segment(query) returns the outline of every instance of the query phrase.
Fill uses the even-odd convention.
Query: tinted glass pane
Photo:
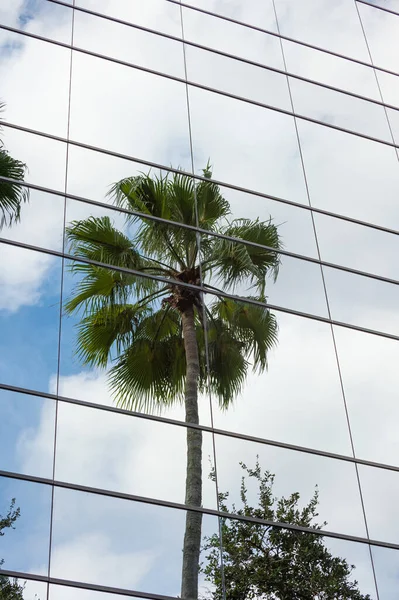
[[[2,418],[0,444],[0,469],[38,476],[51,477],[53,465],[55,422],[55,402],[52,400],[5,390],[0,390],[0,402]],[[41,436],[37,435],[40,430]]]
[[[11,507],[11,513],[20,508],[20,516],[15,519],[15,529],[6,528],[1,539],[0,554],[4,560],[3,568],[16,571],[37,573],[47,576],[49,547],[51,486],[21,481],[0,477],[0,497],[1,515],[6,517]],[[15,503],[14,507],[9,505],[14,497]]]

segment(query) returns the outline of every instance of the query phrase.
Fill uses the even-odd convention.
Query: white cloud
[[[156,554],[149,552],[122,552],[110,547],[110,543],[105,536],[100,533],[89,534],[85,534],[54,548],[52,558],[51,573],[52,577],[68,578],[68,573],[73,573],[74,580],[106,584],[106,580],[117,582],[119,587],[130,589],[137,588],[142,578],[149,572],[156,558]],[[70,590],[65,590],[68,594],[70,598]]]

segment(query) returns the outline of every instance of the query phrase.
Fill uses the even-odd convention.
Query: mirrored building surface
[[[152,599],[265,600],[395,600],[399,590],[399,370],[399,5],[393,0],[234,0],[20,0],[0,6],[0,559],[0,599],[95,600],[129,597]]]

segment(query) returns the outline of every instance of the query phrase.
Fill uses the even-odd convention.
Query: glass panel
[[[36,0],[33,2],[11,2],[3,3],[0,9],[0,22],[5,25],[23,30],[59,41],[66,43],[70,43],[71,39],[71,31],[72,13],[70,9],[66,7],[42,0]],[[11,43],[12,34],[1,29],[0,34],[0,41],[6,44]],[[28,38],[20,36],[19,40],[14,48],[16,49],[19,45],[23,45],[27,42]]]
[[[350,2],[343,2],[335,6],[332,14],[331,5],[327,0],[308,0],[305,5],[294,0],[276,0],[276,8],[281,34],[288,36],[349,56],[355,57],[365,61],[369,60],[366,47],[354,3]],[[325,15],[329,15],[328,20]]]
[[[369,468],[359,464],[359,472],[370,538],[376,540],[381,540],[397,544],[399,533],[396,516],[396,509],[399,497],[399,473],[379,468]],[[381,509],[382,505],[384,508],[383,512]]]
[[[398,342],[377,336],[334,327],[340,363],[348,406],[351,425],[357,456],[370,460],[392,464],[399,464],[399,447],[396,424],[399,417],[398,406],[396,402],[398,382],[397,367],[399,356],[399,346]]]
[[[397,56],[399,50],[398,35],[398,25],[397,16],[381,10],[377,10],[371,6],[367,6],[364,4],[359,4],[359,9],[363,25],[370,49],[374,64],[395,71],[399,71],[399,63]],[[387,3],[383,4],[388,8]],[[397,12],[397,4],[395,9]]]
[[[55,404],[54,400],[4,390],[0,390],[0,403],[2,418],[0,444],[0,469],[37,476],[52,477],[54,432]]]
[[[265,597],[286,598],[358,598],[376,600],[376,594],[368,545],[321,537],[308,533],[304,534],[287,529],[280,529],[226,518],[222,527],[224,574],[227,597],[238,589],[243,589],[249,597]],[[259,504],[248,501],[245,509],[242,502],[239,503],[241,514],[252,515],[258,506],[257,515],[289,511],[289,503],[283,501],[278,505],[277,499],[270,498],[265,494]],[[221,587],[217,569],[213,570],[212,559],[216,558],[218,550],[215,541],[211,538],[205,547],[205,556],[210,562],[209,583],[216,582],[218,593]],[[290,517],[295,523],[308,522],[321,525],[316,506],[306,515],[300,513]]]
[[[0,513],[4,518],[8,514],[12,499],[15,498],[15,506],[11,508],[11,517],[16,509],[20,508],[20,516],[16,518],[14,525],[16,529],[6,528],[0,544],[0,556],[4,561],[3,568],[13,571],[30,572],[47,576],[49,545],[51,489],[50,486],[0,477]]]
[[[187,3],[220,15],[273,31],[277,31],[272,3],[256,3],[258,2],[247,3],[243,0],[238,0],[233,3],[216,0],[203,0],[200,2],[197,0],[193,0]]]
[[[290,78],[290,84],[293,96],[293,101],[295,112],[339,127],[391,142],[391,137],[383,107],[323,88]]]
[[[298,120],[298,125],[311,199],[314,206],[389,227],[396,222],[397,200],[397,191],[399,183],[399,172],[397,159],[394,149],[388,146]]]
[[[333,269],[324,268],[324,272],[332,319],[376,330],[395,335],[399,335],[399,323],[397,317],[397,309],[399,297],[399,286]]]
[[[27,182],[43,186],[47,188],[63,191],[65,184],[65,174],[66,144],[47,139],[38,135],[29,134],[9,128],[4,126],[1,137],[5,147],[12,156],[17,159],[26,164],[28,168],[25,179]],[[24,210],[29,210],[25,205]],[[8,117],[8,110],[5,115]]]
[[[391,278],[397,278],[397,264],[396,259],[399,249],[399,241],[397,236],[374,229],[357,225],[343,220],[329,217],[315,213],[314,215],[321,254],[323,260]]]
[[[315,50],[302,45],[283,40],[282,41],[288,71],[332,86],[351,91],[360,95],[380,100],[379,92],[377,86],[373,69],[368,67]]]
[[[55,496],[54,531],[51,566],[51,576],[103,585],[107,585],[146,592],[176,596],[180,594],[182,543],[185,525],[185,511],[150,505],[67,490],[57,489]],[[202,525],[202,537],[216,533],[218,528],[216,518],[204,515]],[[200,586],[200,592],[206,591]]]
[[[144,3],[139,0],[115,0],[111,3],[107,0],[79,0],[79,6],[116,18],[161,31],[177,36],[181,36],[180,12],[178,6],[163,0],[148,0]]]
[[[89,486],[110,489],[125,493],[181,503],[185,503],[186,453],[186,428],[102,411],[90,408],[80,407],[65,403],[60,403],[58,417],[56,479]],[[210,434],[204,433],[202,446],[203,460],[202,505],[211,508],[216,508],[216,493],[214,483],[207,477],[208,457],[213,456],[212,438]]]
[[[72,91],[71,126],[71,138],[87,144],[95,145],[114,151],[169,165],[176,155],[175,146],[179,146],[178,155],[185,155],[187,164],[189,153],[186,98],[184,85],[164,78],[148,74],[136,69],[125,67],[103,60],[77,54],[74,57],[74,73]],[[96,110],[92,111],[95,104]]]
[[[227,410],[218,407],[217,397],[215,396],[214,421],[216,427],[269,439],[282,441],[344,454],[350,454],[351,450],[347,425],[331,335],[330,327],[326,324],[281,313],[275,311],[278,327],[278,344],[268,354],[268,371],[258,375],[248,368],[247,376],[242,388]]]
[[[279,39],[250,28],[241,26],[225,20],[216,18],[191,9],[183,8],[183,17],[185,40],[217,49],[221,51],[248,59],[253,61],[282,69],[284,68]],[[252,5],[246,5],[242,17],[248,19],[248,12],[254,9],[263,10],[268,10],[267,4],[261,8],[259,3],[257,7],[254,2]],[[264,23],[259,21],[258,26],[264,27]]]
[[[9,38],[7,44],[14,47],[0,63],[0,76],[2,83],[2,99],[6,104],[5,116],[8,121],[28,128],[35,129],[56,135],[65,136],[67,129],[67,109],[70,62],[71,55],[70,50],[15,34],[8,34]],[[26,92],[29,88],[29,102],[27,103]],[[46,110],[50,105],[52,110]],[[40,69],[36,68],[40,63]]]
[[[399,146],[399,113],[397,110],[387,109],[387,113],[390,124],[392,131],[393,138],[396,145]],[[397,154],[399,151],[397,148],[396,150]],[[398,102],[395,103],[398,104]]]
[[[268,70],[250,65],[237,60],[230,59],[216,54],[188,46],[186,50],[189,80],[219,90],[265,104],[278,107],[287,110],[291,110],[291,106],[288,91],[286,76]]]
[[[375,567],[378,590],[381,598],[385,600],[395,600],[397,596],[397,576],[399,565],[399,554],[397,550],[393,550],[380,547],[372,547],[372,553]]]
[[[0,248],[1,258],[0,280],[2,289],[0,309],[0,329],[2,333],[0,345],[0,380],[4,383],[46,391],[52,386],[52,378],[57,370],[57,360],[60,290],[61,260],[45,254],[1,244]]]
[[[229,494],[229,510],[233,510],[230,505],[240,506],[240,493],[242,477],[244,477],[247,491],[247,500],[250,506],[256,507],[259,500],[258,496],[261,480],[269,488],[273,497],[289,499],[294,494],[299,494],[298,507],[304,508],[316,494],[318,521],[327,523],[324,528],[332,531],[365,537],[366,534],[357,478],[354,464],[313,455],[218,435],[215,440],[216,446],[218,485],[220,492]],[[284,511],[277,519],[282,522],[290,522],[290,513]]]
[[[23,205],[21,209],[21,220],[17,223],[13,223],[12,227],[4,227],[1,231],[1,237],[48,249],[62,251],[63,218],[64,208],[64,198],[60,196],[42,192],[35,190],[30,190],[29,202]]]
[[[141,31],[137,28],[122,25],[103,18],[99,18],[76,10],[75,15],[74,46],[101,54],[148,68],[156,70],[180,77],[184,77],[183,56],[182,44],[163,37]],[[99,12],[97,6],[95,12]]]
[[[273,111],[197,89],[190,89],[190,105],[193,136],[195,168],[197,172],[206,164],[209,157],[214,167],[214,178],[239,186],[242,186],[276,196],[288,198],[298,202],[307,203],[307,199],[293,118]]]
[[[379,71],[377,74],[378,80],[380,85],[383,98],[386,103],[398,107],[399,105],[399,77],[382,72]],[[391,116],[391,111],[392,110],[388,109],[388,114],[390,118]],[[398,111],[395,110],[392,112],[395,116]]]

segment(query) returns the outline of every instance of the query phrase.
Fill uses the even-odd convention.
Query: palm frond
[[[246,378],[248,367],[248,362],[245,357],[244,349],[244,345],[234,334],[233,330],[221,319],[216,317],[216,318],[209,319],[207,331],[210,373],[209,371],[209,381],[211,392],[218,398],[219,404],[223,409],[227,409],[229,406],[242,390]],[[207,380],[205,370],[204,351],[205,353],[204,342],[202,339],[200,345],[203,369],[201,380],[201,390],[205,389]]]
[[[29,200],[29,189],[21,184],[0,180],[0,229],[5,225],[9,226],[20,220],[21,205]],[[20,161],[13,158],[4,148],[0,148],[0,176],[5,177],[19,181],[23,181],[26,173],[26,165]]]
[[[221,238],[215,240],[211,254],[208,258],[209,264],[215,272],[217,277],[221,280],[226,289],[234,289],[238,285],[245,282],[256,287],[263,297],[266,277],[270,273],[276,280],[280,263],[280,257],[278,251],[282,246],[277,228],[271,221],[263,222],[258,220],[253,221],[249,219],[238,219],[233,221],[228,225],[220,230],[224,235],[241,239],[258,244],[262,247],[252,246],[236,241],[228,240]]]
[[[142,267],[145,262],[131,240],[124,234],[113,226],[111,220],[106,216],[101,217],[90,217],[84,220],[74,221],[66,228],[66,235],[72,250],[75,256],[116,266],[138,270]]]
[[[180,330],[180,319],[177,312],[166,308],[155,312],[145,317],[137,328],[133,339],[129,347],[121,356],[117,363],[110,371],[110,385],[118,406],[126,409],[147,411],[160,410],[175,402],[183,399],[186,364],[184,350],[184,345]]]
[[[117,356],[127,349],[133,341],[135,332],[139,324],[149,311],[148,307],[144,305],[115,304],[108,306],[101,306],[98,310],[90,312],[86,317],[82,318],[78,325],[77,348],[77,355],[84,364],[99,367],[106,367],[111,357],[111,353],[114,346]]]
[[[247,303],[248,302],[224,298],[214,303],[212,307],[212,312],[215,317],[221,319],[232,332],[234,336],[242,345],[242,351],[246,359],[252,361],[254,371],[263,372],[268,366],[267,359],[268,353],[276,346],[278,338],[278,326],[275,316],[266,308]]]

